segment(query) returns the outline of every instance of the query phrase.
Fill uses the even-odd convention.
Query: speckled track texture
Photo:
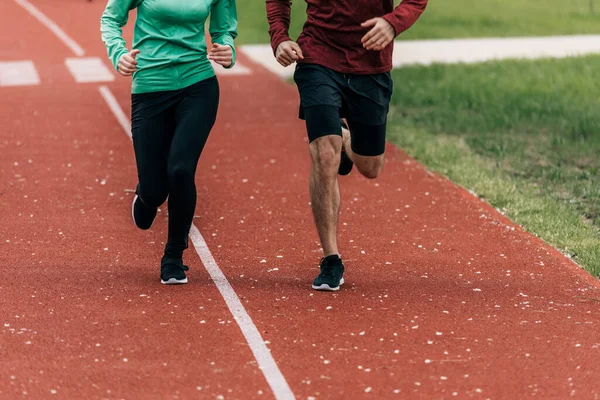
[[[219,118],[198,168],[198,205],[195,223],[269,348],[297,399],[436,399],[459,398],[490,399],[595,399],[600,397],[599,284],[562,255],[513,224],[484,203],[390,146],[384,175],[370,182],[354,173],[341,179],[343,201],[340,228],[340,247],[346,263],[346,284],[339,293],[318,293],[309,289],[321,257],[308,202],[309,158],[303,124],[295,118],[298,100],[295,89],[241,56],[239,60],[252,69],[250,77],[221,77],[222,99]],[[137,176],[131,144],[93,84],[76,84],[63,62],[74,54],[12,0],[0,1],[0,61],[32,59],[42,80],[36,87],[0,87],[0,269],[0,399],[71,399],[270,399],[275,397],[237,324],[193,249],[187,251],[190,284],[178,287],[162,287],[157,263],[166,234],[166,218],[164,209],[151,232],[137,231],[130,220],[130,203]],[[79,42],[89,56],[106,57],[97,29],[104,1],[62,0],[32,0],[34,4]],[[129,110],[129,81],[120,77],[108,86],[128,114]]]

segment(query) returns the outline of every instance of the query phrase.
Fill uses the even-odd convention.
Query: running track
[[[131,143],[98,90],[99,84],[77,84],[63,63],[75,53],[13,0],[0,1],[0,61],[33,60],[40,76],[39,86],[0,87],[0,226],[2,279],[0,283],[0,398],[123,399],[227,399],[282,398],[315,399],[462,398],[599,398],[599,283],[558,253],[512,224],[489,206],[390,147],[385,173],[379,181],[367,181],[354,174],[342,180],[341,246],[347,265],[347,285],[337,294],[312,292],[309,286],[317,271],[319,248],[310,214],[307,191],[308,157],[303,124],[295,119],[297,96],[294,89],[240,55],[240,61],[252,69],[252,76],[221,77],[222,103],[218,122],[201,161],[198,176],[199,201],[195,223],[205,237],[210,253],[229,281],[277,365],[265,365],[270,356],[255,357],[256,337],[247,340],[248,321],[238,324],[194,249],[187,253],[191,284],[179,287],[160,286],[157,265],[166,228],[164,211],[151,232],[135,231],[129,218],[135,170]],[[104,2],[33,0],[34,4],[79,44],[87,56],[105,57],[97,26]],[[106,87],[129,114],[129,82],[118,78]]]

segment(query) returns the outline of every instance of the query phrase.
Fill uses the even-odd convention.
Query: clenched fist
[[[141,51],[134,49],[128,53],[123,55],[119,61],[118,66],[118,71],[121,75],[125,76],[129,76],[133,74],[133,73],[137,71],[137,66],[138,62],[136,61],[136,57]]]
[[[233,61],[233,52],[231,47],[227,45],[223,46],[213,42],[213,47],[210,51],[208,55],[208,59],[213,61],[218,64],[223,66],[223,67],[227,68],[231,66]]]
[[[277,48],[276,53],[276,59],[282,66],[287,67],[295,62],[300,59],[304,59],[302,52],[298,44],[292,41],[285,41],[280,44]]]

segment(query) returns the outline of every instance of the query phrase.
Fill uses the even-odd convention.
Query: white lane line
[[[102,96],[113,113],[126,134],[128,135],[131,140],[132,137],[130,119],[127,117],[114,96],[108,87],[104,86],[100,86],[99,91]]]
[[[26,60],[27,61],[22,61],[0,62],[0,86],[28,86],[37,85],[41,82],[35,66],[32,61]]]
[[[85,53],[83,49],[72,39],[55,23],[37,8],[26,0],[15,0],[16,3],[20,5],[33,16],[37,19],[58,37],[65,45],[71,49],[76,56],[83,56]]]
[[[292,400],[296,398],[266,345],[263,338],[232,287],[214,259],[203,237],[194,224],[190,231],[190,238],[204,266],[220,292],[226,304],[243,334],[261,370],[273,392],[276,400]],[[131,138],[130,123],[108,86],[100,86],[99,91],[127,135]]]
[[[114,80],[115,76],[107,66],[103,62],[99,57],[86,57],[84,58],[67,58],[65,61],[66,66],[73,76],[76,82],[80,83],[101,82],[109,82]]]
[[[193,224],[190,233],[190,238],[206,269],[219,290],[227,305],[248,343],[264,375],[274,394],[276,399],[295,399],[294,395],[276,363],[258,330],[242,304],[239,298],[223,273],[218,266],[211,253],[203,237],[197,228]]]

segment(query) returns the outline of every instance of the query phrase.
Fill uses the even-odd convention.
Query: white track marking
[[[239,326],[277,400],[278,399],[293,399],[295,398],[288,384],[283,376],[258,330],[242,304],[239,298],[214,259],[204,239],[198,229],[193,224],[190,233],[190,238],[206,269],[219,290],[235,320]]]
[[[227,69],[211,60],[211,63],[217,76],[240,76],[251,75],[252,73],[251,69],[240,63],[236,63],[233,68]]]
[[[55,23],[37,8],[26,0],[15,0],[16,3],[20,5],[40,22],[44,25],[58,37],[65,45],[71,49],[76,56],[83,56],[85,53],[83,49],[71,38]]]
[[[104,64],[100,58],[96,57],[89,57],[85,58],[68,58],[64,61],[67,67],[75,79],[79,83],[102,82],[109,82],[114,80],[115,76],[108,67]]]
[[[276,400],[292,400],[296,398],[266,345],[263,338],[232,287],[214,259],[203,237],[194,224],[190,231],[190,238],[204,266],[220,292],[226,304],[243,334],[261,370],[272,390]],[[111,91],[105,86],[100,86],[99,91],[127,135],[131,138],[130,123]]]
[[[126,134],[132,139],[131,126],[130,121],[123,111],[118,102],[108,87],[104,86],[100,86],[99,90],[102,96],[113,113]]]
[[[0,62],[0,86],[28,86],[37,85],[40,83],[40,79],[36,69],[32,61],[12,61],[10,62]]]
[[[274,56],[273,51],[270,45],[245,45],[240,47],[238,51],[241,51],[253,61],[267,69],[269,71],[283,78],[291,78],[295,70],[295,65],[289,66],[287,68],[278,63]]]

